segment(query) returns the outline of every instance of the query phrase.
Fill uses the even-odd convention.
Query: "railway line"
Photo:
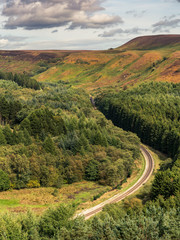
[[[87,219],[100,212],[106,204],[116,203],[122,200],[128,196],[132,194],[136,191],[144,184],[145,184],[151,175],[153,171],[154,166],[154,162],[153,158],[150,153],[145,147],[141,145],[140,149],[145,159],[146,164],[145,165],[145,169],[140,179],[130,188],[124,192],[122,193],[117,194],[109,199],[91,208],[84,210],[77,215],[77,216],[82,215],[84,215],[85,219]]]

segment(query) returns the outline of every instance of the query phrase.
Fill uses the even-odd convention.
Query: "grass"
[[[17,212],[24,212],[30,209],[38,213],[42,213],[46,209],[51,206],[57,205],[61,203],[74,203],[78,205],[88,201],[92,200],[94,196],[104,191],[109,191],[111,187],[103,186],[99,185],[93,182],[82,181],[84,182],[75,183],[71,185],[64,185],[61,189],[57,189],[55,197],[53,193],[55,188],[43,188],[29,189],[13,190],[4,192],[0,192],[0,212],[6,211]]]
[[[19,205],[19,201],[15,199],[9,199],[11,200],[7,199],[0,199],[0,209],[6,207],[11,207],[18,206]]]

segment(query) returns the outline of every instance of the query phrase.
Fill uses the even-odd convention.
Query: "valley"
[[[14,240],[25,239],[53,239],[91,239],[129,239],[137,232],[138,239],[178,239],[180,235],[176,224],[179,220],[180,180],[179,176],[180,158],[180,35],[155,35],[135,38],[122,46],[101,51],[71,50],[52,50],[0,51],[0,205],[0,239],[6,240],[5,235]],[[95,217],[91,217],[95,212],[99,212]],[[90,97],[95,102],[93,106]]]

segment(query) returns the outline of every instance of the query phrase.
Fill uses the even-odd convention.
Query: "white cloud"
[[[38,0],[14,0],[8,1],[8,2],[4,7],[2,12],[4,16],[8,17],[8,18],[5,24],[5,28],[10,29],[15,29],[19,27],[26,29],[39,29],[56,27],[65,26],[69,26],[69,29],[80,28],[103,28],[107,26],[111,26],[118,23],[122,22],[121,18],[116,15],[100,14],[96,12],[105,10],[101,5],[103,1],[101,0]]]
[[[8,45],[9,42],[8,39],[0,39],[0,48],[2,48]]]

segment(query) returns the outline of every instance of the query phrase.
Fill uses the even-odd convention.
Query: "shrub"
[[[40,187],[40,183],[36,180],[30,180],[27,184],[27,188],[39,188]]]

